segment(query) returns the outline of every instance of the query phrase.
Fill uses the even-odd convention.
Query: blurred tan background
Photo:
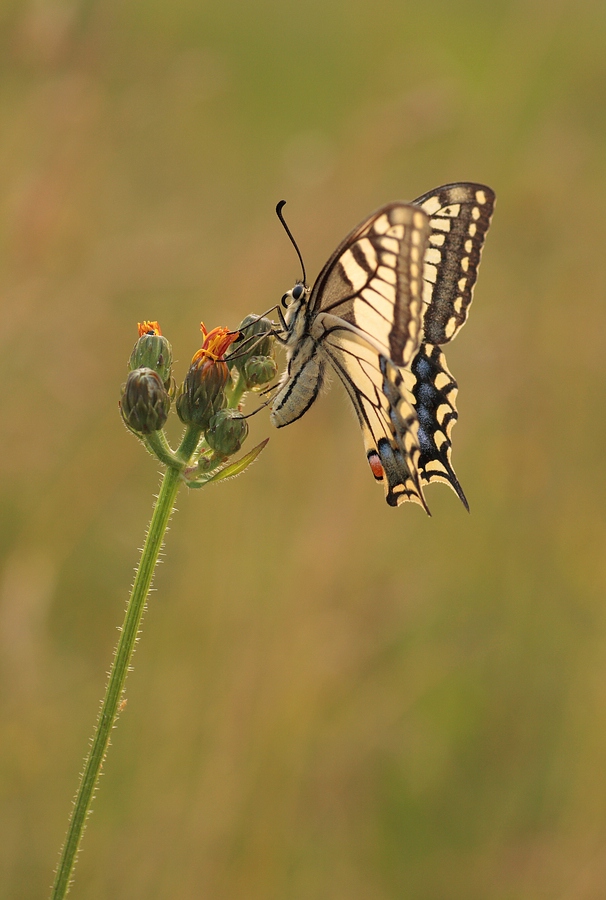
[[[128,685],[128,706],[118,725],[71,894],[83,900],[399,900],[597,900],[606,896],[606,510],[603,334],[606,326],[606,6],[601,0],[435,1],[289,0],[3,0],[0,6],[0,330],[2,336],[0,653],[1,697],[0,899],[46,897],[159,478],[157,465],[121,425],[116,404],[139,319],[158,319],[173,344],[180,378],[199,343],[198,323],[231,325],[274,304],[299,274],[298,262],[273,212],[282,197],[312,278],[346,232],[374,207],[455,180],[483,180],[497,191],[498,203],[468,324],[447,355],[461,390],[453,460],[473,510],[469,516],[446,486],[428,488],[432,520],[411,504],[392,511],[370,476],[354,416],[338,385],[295,425],[276,433],[264,414],[254,420],[253,440],[272,434],[267,450],[245,477],[180,499]]]

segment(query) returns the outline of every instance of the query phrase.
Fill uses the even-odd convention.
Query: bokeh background
[[[370,475],[354,416],[338,384],[298,423],[277,433],[245,477],[179,499],[128,687],[128,704],[116,732],[77,871],[74,899],[288,900],[591,900],[606,897],[606,506],[603,336],[606,326],[606,5],[600,0],[434,0],[429,4],[394,0],[222,0],[4,0],[0,5],[1,550],[0,899],[44,898],[48,889],[159,478],[159,467],[121,425],[116,404],[139,319],[158,319],[173,344],[180,378],[199,343],[198,323],[236,325],[245,314],[269,308],[299,276],[298,262],[273,212],[282,197],[312,277],[345,233],[370,210],[391,199],[410,199],[443,182],[474,179],[493,186],[499,198],[468,324],[447,355],[461,389],[453,459],[472,508],[470,517],[446,486],[427,489],[433,519],[412,505],[390,510]],[[265,413],[253,419],[257,441],[273,431]]]

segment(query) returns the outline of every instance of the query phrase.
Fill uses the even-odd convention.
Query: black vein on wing
[[[418,468],[414,459],[407,450],[402,440],[404,433],[399,439],[398,428],[408,430],[409,426],[392,399],[387,396],[387,380],[386,365],[392,365],[397,372],[397,367],[386,357],[369,346],[370,351],[377,354],[378,363],[384,363],[385,368],[379,365],[378,370],[383,380],[383,386],[381,390],[371,381],[377,402],[360,390],[354,379],[331,350],[325,344],[322,349],[330,359],[333,366],[342,380],[356,410],[361,426],[364,421],[376,445],[376,451],[384,470],[384,481],[387,487],[387,500],[390,505],[397,506],[399,497],[416,498],[430,516],[430,512],[423,497]],[[359,396],[367,399],[383,434],[378,437],[376,428],[372,425]],[[340,343],[337,349],[339,353],[346,354],[356,360],[361,369],[363,362],[372,365],[366,360]],[[390,393],[397,392],[399,386],[389,383]],[[381,399],[387,402],[389,410],[384,408]],[[398,416],[401,424],[397,426],[394,420]],[[395,487],[402,487],[401,491],[395,491]],[[415,415],[411,404],[411,416]],[[364,370],[365,377],[370,378]],[[340,329],[334,328],[330,332]]]

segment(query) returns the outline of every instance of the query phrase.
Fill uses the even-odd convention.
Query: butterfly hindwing
[[[420,343],[423,261],[429,236],[429,220],[424,212],[409,204],[393,203],[379,209],[353,230],[332,255],[315,282],[310,299],[311,315],[323,312],[337,316],[366,334],[372,343],[397,365],[408,365]]]
[[[324,350],[352,400],[362,431],[368,461],[375,479],[383,484],[387,501],[392,507],[408,500],[419,503],[429,513],[423,495],[419,469],[420,453],[418,438],[418,419],[399,368],[363,338],[344,327],[328,328],[323,344]]]
[[[451,463],[451,433],[457,418],[456,399],[458,387],[447,366],[444,354],[439,346],[423,343],[414,359],[409,372],[404,373],[406,384],[413,397],[418,424],[417,434],[420,451],[419,466],[421,482],[425,484],[433,482],[442,482],[451,486],[468,510],[469,508],[466,498]]]
[[[494,192],[485,185],[470,183],[456,183],[442,186],[417,198],[414,203],[429,215],[430,235],[424,258],[423,289],[424,318],[423,325],[423,339],[429,343],[441,345],[452,340],[465,322],[472,297],[484,239],[489,226],[495,199]]]

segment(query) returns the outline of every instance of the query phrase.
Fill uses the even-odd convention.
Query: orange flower
[[[161,332],[160,327],[157,321],[145,321],[138,324],[138,329],[139,337],[150,334],[161,336]]]
[[[229,370],[223,356],[229,347],[239,336],[239,332],[231,332],[225,327],[217,327],[208,332],[205,326],[202,322],[203,346],[193,357],[180,394],[177,400],[177,413],[184,423],[194,423],[203,430],[207,428],[211,417],[226,405],[226,398],[224,390],[229,378]]]
[[[200,367],[205,361],[218,361],[223,359],[225,353],[229,347],[239,336],[239,332],[230,332],[228,328],[221,326],[213,328],[209,333],[202,321],[201,328],[203,336],[203,344],[201,349],[197,351],[192,360],[192,365],[196,364]]]

